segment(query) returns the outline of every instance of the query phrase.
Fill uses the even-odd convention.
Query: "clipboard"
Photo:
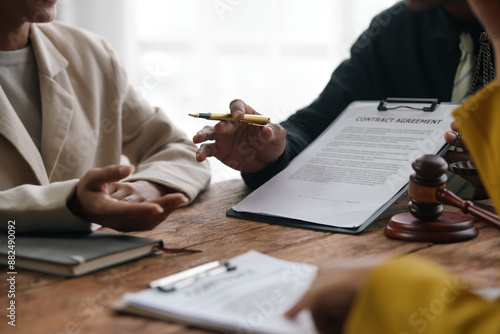
[[[266,334],[270,333],[305,334],[317,334],[312,318],[308,312],[303,312],[292,321],[283,316],[284,312],[295,304],[298,300],[309,288],[316,275],[317,269],[315,265],[285,261],[252,250],[228,260],[236,269],[217,275],[204,277],[189,286],[170,292],[164,292],[152,287],[137,292],[125,293],[120,299],[112,304],[114,310],[188,325],[228,333],[247,333]]]
[[[433,148],[420,154],[434,154],[443,155],[450,146],[444,142],[444,132],[449,130],[449,125],[452,119],[451,112],[457,105],[449,103],[439,103],[437,99],[413,99],[389,98],[381,101],[357,101],[348,106],[328,128],[281,172],[249,195],[242,201],[227,211],[226,215],[230,217],[286,226],[301,228],[323,232],[351,234],[360,234],[377,219],[407,191],[410,171],[401,186],[394,190],[391,196],[386,199],[356,226],[339,226],[316,221],[307,217],[307,213],[301,217],[289,216],[281,210],[273,211],[258,201],[266,202],[272,195],[283,196],[276,189],[289,182],[290,176],[297,172],[309,157],[315,155],[309,150],[316,150],[323,144],[325,136],[335,136],[334,131],[344,129],[343,123],[349,115],[353,108],[363,105],[371,110],[366,117],[387,117],[396,115],[400,119],[406,119],[410,122],[417,113],[419,118],[414,120],[416,124],[424,123],[431,119],[436,119],[438,113],[440,121],[438,129],[443,132],[439,143]],[[253,204],[257,203],[259,207],[252,208],[247,211],[245,201]],[[274,194],[266,197],[266,191],[270,191]],[[313,211],[309,208],[304,208],[304,211]],[[289,192],[286,186],[284,192]],[[286,172],[290,169],[296,169],[293,171]],[[261,206],[266,207],[261,210]]]

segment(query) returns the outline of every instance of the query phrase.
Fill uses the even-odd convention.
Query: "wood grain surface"
[[[392,240],[385,237],[383,230],[393,214],[406,211],[407,198],[403,197],[361,235],[334,234],[236,219],[226,217],[225,212],[250,192],[241,180],[231,180],[212,185],[190,206],[178,210],[152,231],[129,234],[162,239],[167,247],[196,249],[202,252],[187,255],[159,254],[77,278],[64,278],[18,269],[16,280],[16,327],[8,326],[6,317],[8,304],[7,267],[0,267],[0,314],[0,333],[84,334],[114,333],[169,334],[186,333],[193,334],[210,332],[172,323],[116,313],[110,308],[110,304],[121,297],[123,293],[142,290],[153,280],[209,261],[231,258],[252,249],[282,259],[319,265],[331,260],[369,256],[390,256],[414,253],[437,262],[458,275],[476,288],[499,286],[500,250],[500,231],[481,223],[476,223],[480,230],[479,236],[473,240],[451,244],[438,244]]]

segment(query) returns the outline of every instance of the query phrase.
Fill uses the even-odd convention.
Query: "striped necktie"
[[[469,33],[463,32],[460,37],[460,44],[461,56],[459,64],[456,72],[453,89],[452,93],[451,102],[461,103],[467,98],[470,92],[473,70],[474,70],[475,58],[473,54],[474,47],[474,43]]]
[[[474,44],[470,34],[463,32],[460,37],[460,42],[459,47],[461,51],[461,58],[456,72],[452,94],[451,102],[460,103],[464,101],[469,96],[470,92],[475,63],[475,59],[473,52]],[[454,173],[448,172],[447,188],[462,198],[472,199],[474,193],[474,189],[472,185]]]

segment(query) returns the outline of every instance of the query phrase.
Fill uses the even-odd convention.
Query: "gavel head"
[[[446,172],[449,166],[443,158],[435,155],[422,155],[411,164],[415,172],[410,175],[409,188],[409,193],[410,201],[408,204],[409,212],[415,217],[420,220],[427,221],[434,221],[443,213],[444,209],[442,204],[437,200],[436,195],[439,190],[444,188],[447,180]]]

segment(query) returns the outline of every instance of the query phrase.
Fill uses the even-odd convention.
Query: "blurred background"
[[[367,27],[374,16],[398,1],[392,0],[59,0],[57,20],[92,31],[104,37],[117,52],[126,66],[131,83],[154,105],[162,108],[173,121],[185,131],[190,138],[205,125],[214,122],[187,117],[187,113],[204,112],[228,112],[229,102],[236,98],[242,99],[260,113],[270,116],[273,122],[282,121],[297,110],[311,103],[323,89],[336,66],[349,56],[350,46]],[[210,158],[213,174],[212,183],[239,177],[239,173],[224,166],[214,158]]]

